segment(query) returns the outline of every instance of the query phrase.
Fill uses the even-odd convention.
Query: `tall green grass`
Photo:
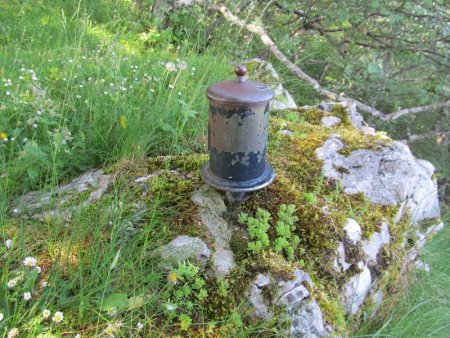
[[[415,270],[408,278],[400,294],[386,295],[381,307],[379,317],[376,321],[369,321],[355,337],[390,337],[401,338],[450,337],[450,267],[448,263],[450,259],[450,229],[447,215],[446,220],[447,224],[443,230],[428,244],[424,248],[420,259],[431,267],[431,271]]]

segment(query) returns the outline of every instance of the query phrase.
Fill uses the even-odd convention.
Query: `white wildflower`
[[[57,323],[59,323],[63,321],[64,317],[62,312],[58,311],[57,311],[52,318],[53,321]]]
[[[5,242],[5,245],[7,249],[10,249],[12,245],[13,241],[11,239],[7,239]]]
[[[108,336],[113,338],[114,337],[114,333],[115,333],[117,329],[115,325],[109,324],[108,325],[104,331]]]
[[[39,126],[35,123],[31,126],[33,126],[33,128],[37,128]]]
[[[6,91],[6,96],[11,96],[11,92],[10,91]]]
[[[17,284],[17,279],[12,279],[7,282],[7,287],[11,289],[12,288]]]
[[[38,81],[38,79],[34,73],[33,73],[31,78],[32,78],[33,81]]]
[[[27,301],[31,299],[31,292],[24,292],[24,300]]]
[[[185,70],[187,67],[187,63],[184,61],[180,61],[179,63],[178,61],[177,68],[181,70]]]
[[[171,84],[167,86],[171,89],[175,88],[174,87],[174,85],[171,85]]]
[[[42,313],[42,316],[47,319],[48,318],[49,318],[51,314],[50,310],[46,309],[44,309]]]
[[[20,80],[24,80],[24,76],[21,75],[17,78]]]
[[[167,62],[165,65],[166,69],[171,72],[177,71],[176,70],[176,65],[172,62]]]
[[[81,99],[81,95],[76,95],[77,100],[78,99]]]
[[[0,323],[4,318],[4,317],[3,313],[0,313]]]
[[[138,330],[142,330],[144,327],[144,325],[142,323],[138,322],[137,324],[137,328]]]
[[[176,306],[175,304],[167,303],[165,305],[166,310],[171,312],[172,311],[176,310]]]
[[[40,116],[41,114],[42,116],[42,111],[39,110],[35,113]]]
[[[108,308],[106,311],[108,314],[109,315],[112,317],[117,313],[117,308],[113,307],[114,308]]]
[[[8,332],[7,337],[8,338],[16,338],[18,337],[20,332],[18,328],[13,328]]]
[[[37,264],[37,259],[33,257],[26,257],[23,262],[24,265],[30,267],[35,267]]]
[[[42,288],[43,287],[47,287],[48,286],[48,282],[44,281],[42,282],[41,283]]]

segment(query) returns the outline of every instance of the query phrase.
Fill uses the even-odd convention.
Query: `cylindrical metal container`
[[[208,146],[211,160],[201,168],[201,175],[204,181],[217,189],[235,193],[243,193],[260,189],[271,183],[275,177],[273,169],[266,161],[266,147],[268,135],[269,104],[275,93],[266,85],[246,79],[246,67],[242,65],[235,68],[237,79],[233,81],[226,81],[211,85],[206,92],[210,105],[208,125]]]

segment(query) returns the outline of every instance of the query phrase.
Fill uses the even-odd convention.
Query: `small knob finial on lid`
[[[242,64],[235,67],[235,73],[238,77],[239,82],[240,81],[244,81],[245,80],[245,76],[247,72],[246,66],[243,64]]]

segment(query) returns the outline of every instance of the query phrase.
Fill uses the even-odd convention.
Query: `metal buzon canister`
[[[222,82],[211,85],[207,91],[207,97],[210,105],[208,125],[208,145],[210,160],[201,168],[201,176],[206,183],[219,190],[226,191],[229,199],[236,201],[245,200],[249,192],[261,189],[271,183],[275,179],[275,174],[271,165],[266,162],[266,150],[268,135],[269,104],[275,94],[267,85],[249,80],[245,76],[247,71],[244,65],[235,67],[236,80]]]

